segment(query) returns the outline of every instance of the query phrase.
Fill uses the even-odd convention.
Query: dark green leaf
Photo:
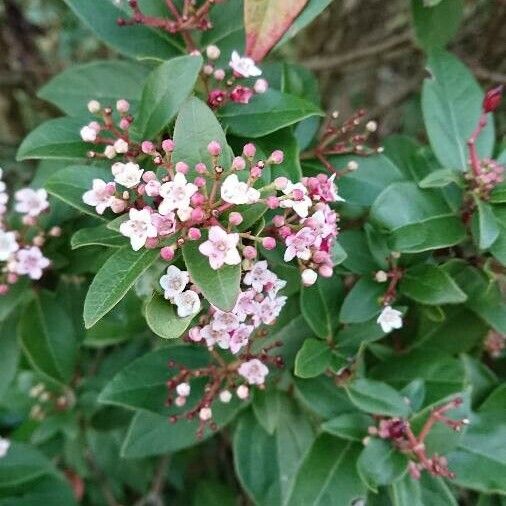
[[[360,279],[353,287],[347,295],[342,305],[339,318],[342,323],[361,323],[369,320],[379,313],[380,307],[379,299],[384,293],[386,289],[384,285],[373,280],[365,277]]]
[[[71,239],[71,245],[72,249],[88,246],[101,246],[118,248],[125,245],[127,239],[122,235],[115,231],[111,230],[104,224],[96,227],[92,227],[81,229],[74,233]]]
[[[175,339],[179,337],[186,331],[192,320],[192,316],[184,318],[178,317],[174,309],[174,305],[170,301],[166,300],[160,295],[155,294],[146,306],[146,322],[154,333],[165,339]]]
[[[331,351],[328,345],[325,341],[314,339],[306,339],[302,347],[297,354],[295,362],[295,375],[302,378],[309,378],[317,376],[325,372],[330,365],[332,357]]]
[[[448,169],[440,169],[430,173],[424,178],[419,182],[419,186],[424,189],[429,188],[433,188],[444,187],[453,183],[462,184],[461,174],[454,170]]]
[[[363,413],[345,413],[322,424],[321,429],[325,432],[346,440],[362,442],[364,438],[368,435],[368,428],[374,425],[374,421],[372,417]]]
[[[473,215],[472,224],[473,237],[478,246],[481,250],[487,249],[495,242],[499,235],[500,231],[499,225],[490,205],[478,198],[475,198],[476,205],[476,209]]]

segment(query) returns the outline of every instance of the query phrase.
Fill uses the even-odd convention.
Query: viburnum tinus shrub
[[[361,109],[348,118],[321,112],[315,76],[299,65],[278,60],[278,48],[321,12],[329,2],[217,1],[186,2],[65,0],[72,11],[121,57],[71,67],[44,85],[39,94],[66,115],[39,125],[19,147],[19,160],[39,160],[33,184],[15,191],[13,200],[1,183],[0,280],[0,505],[27,504],[90,505],[177,504],[338,505],[379,504],[412,505],[500,504],[506,491],[504,352],[506,345],[506,306],[503,295],[506,257],[505,155],[495,138],[493,113],[500,107],[502,88],[483,93],[468,69],[444,48],[457,29],[463,6],[450,0],[412,5],[416,41],[427,54],[428,76],[423,84],[421,106],[426,135],[418,140],[400,134],[378,140],[376,123]]]

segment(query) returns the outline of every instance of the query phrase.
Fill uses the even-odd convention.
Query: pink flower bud
[[[195,342],[199,342],[202,340],[202,336],[200,332],[200,328],[198,327],[192,327],[189,332],[188,335],[188,336],[191,340]]]
[[[117,198],[115,198],[112,203],[111,205],[111,209],[114,213],[118,214],[122,212],[126,209],[127,205],[127,201]]]
[[[229,223],[232,225],[236,226],[240,225],[243,221],[243,219],[242,215],[238,212],[231,212],[229,216]]]
[[[257,79],[254,85],[254,91],[259,94],[265,93],[268,89],[268,84],[267,80],[260,78],[262,79]]]
[[[167,153],[171,153],[174,149],[175,145],[172,139],[166,139],[162,141],[162,149]]]
[[[174,402],[177,407],[183,407],[186,403],[186,397],[181,396],[177,396]]]
[[[222,81],[225,77],[225,71],[222,69],[216,69],[213,74],[214,78],[218,81]]]
[[[150,181],[158,179],[154,171],[146,171],[142,174],[142,178],[144,182],[148,183]]]
[[[259,178],[262,174],[262,170],[257,164],[250,169],[250,173],[251,177],[255,178]]]
[[[213,74],[214,66],[210,64],[207,64],[203,66],[202,70],[205,75],[209,76]]]
[[[101,125],[96,121],[91,121],[88,126],[92,129],[97,133],[99,133],[101,129]]]
[[[10,288],[8,284],[3,283],[1,284],[0,285],[0,295],[4,295],[7,294]]]
[[[173,247],[169,246],[164,246],[166,247],[161,248],[160,253],[161,258],[166,261],[171,261],[174,257],[175,253]]]
[[[214,109],[216,109],[220,107],[226,101],[227,95],[225,92],[219,89],[215,89],[210,92],[208,96],[207,102],[210,107]]]
[[[239,156],[238,156],[233,159],[232,166],[233,169],[238,171],[244,169],[246,165],[246,163],[243,157]]]
[[[486,113],[494,112],[499,106],[501,102],[502,98],[503,87],[502,85],[488,91],[485,96],[482,104],[483,110]]]
[[[275,227],[280,227],[284,225],[285,223],[285,219],[283,215],[275,215],[273,218],[273,223]]]
[[[283,151],[279,150],[276,150],[272,152],[268,160],[274,164],[279,164],[283,163],[284,158],[284,154]]]
[[[265,249],[270,250],[274,249],[276,246],[276,240],[272,237],[264,237],[262,241],[262,245]]]
[[[158,243],[158,239],[156,238],[147,238],[146,240],[145,247],[148,249],[153,249],[157,247]]]
[[[199,412],[199,416],[200,420],[205,421],[209,421],[212,417],[212,410],[208,407],[203,407],[205,408],[201,408]]]
[[[202,193],[196,192],[191,198],[191,202],[192,206],[196,207],[200,206],[204,203],[206,199],[204,195]]]
[[[318,264],[323,263],[327,260],[328,260],[328,253],[327,253],[324,251],[318,250],[313,253],[312,258],[313,261]]]
[[[281,226],[283,227],[279,228],[278,233],[281,237],[285,239],[291,235],[292,234],[291,230],[289,226]]]
[[[279,200],[277,197],[273,196],[269,196],[266,200],[266,205],[271,209],[275,209],[279,207]]]
[[[304,196],[304,194],[302,190],[298,189],[294,189],[292,193],[293,199],[297,201],[299,201],[303,200]]]
[[[155,197],[159,196],[159,192],[160,190],[161,184],[158,180],[154,179],[151,180],[147,182],[144,188],[147,195],[151,197]]]
[[[141,183],[141,184],[138,185],[136,189],[138,195],[141,196],[145,194],[146,192],[146,185],[145,185]]]
[[[324,264],[319,267],[318,272],[322,277],[328,278],[332,277],[333,273],[333,267],[328,264]]]
[[[130,105],[128,101],[124,99],[121,99],[116,102],[116,108],[118,112],[122,113],[126,113],[129,111],[130,107]]]
[[[143,141],[141,145],[141,148],[142,152],[146,154],[150,154],[154,152],[155,148],[154,144],[150,141]]]
[[[188,230],[188,238],[191,240],[199,240],[201,237],[201,232],[199,229],[192,227]]]
[[[280,176],[282,177],[277,177],[274,181],[275,187],[276,189],[281,191],[285,189],[289,182],[287,178]]]
[[[207,168],[205,164],[201,162],[200,162],[195,165],[195,169],[197,173],[201,174],[205,174],[207,172]]]
[[[15,284],[18,280],[19,278],[17,274],[13,273],[8,273],[7,276],[7,282],[10,284]]]
[[[250,143],[247,143],[243,148],[243,155],[250,159],[254,157],[256,152],[256,148],[254,144]]]
[[[199,222],[203,220],[205,215],[205,214],[202,208],[201,207],[197,207],[191,211],[191,217],[192,221]]]
[[[49,231],[49,235],[52,237],[60,237],[62,233],[62,231],[61,227],[57,226],[53,226]]]
[[[194,184],[199,188],[204,187],[206,184],[206,179],[203,177],[196,177],[194,181]]]
[[[176,172],[184,174],[187,174],[189,167],[185,162],[180,161],[176,163],[175,168]]]
[[[214,140],[208,144],[207,149],[210,155],[213,156],[219,156],[221,152],[221,146],[219,142]]]
[[[257,257],[257,250],[252,246],[245,246],[243,250],[243,255],[245,259],[251,260]]]
[[[253,95],[253,91],[248,87],[238,85],[231,91],[230,95],[230,99],[234,102],[244,104],[248,104],[250,100]]]
[[[127,130],[130,126],[131,122],[128,118],[124,117],[126,118],[121,118],[119,125],[122,130]]]
[[[116,191],[116,186],[114,182],[108,182],[106,185],[106,191],[108,195],[113,196]]]
[[[22,222],[24,225],[31,226],[35,225],[37,221],[36,218],[28,215],[26,215],[22,217]]]

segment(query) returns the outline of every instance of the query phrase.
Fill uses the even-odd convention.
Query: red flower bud
[[[501,102],[502,98],[503,86],[501,85],[488,91],[485,96],[483,102],[482,106],[485,113],[494,112],[499,106]]]

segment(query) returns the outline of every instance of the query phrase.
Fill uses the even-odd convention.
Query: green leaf
[[[226,128],[232,133],[242,137],[255,138],[264,136],[312,116],[322,116],[321,110],[311,102],[288,94],[282,93],[274,89],[270,89],[266,93],[254,96],[249,104],[228,103],[219,112],[219,116]]]
[[[378,438],[371,438],[359,456],[357,463],[357,469],[360,476],[366,485],[372,490],[377,492],[377,487],[388,485],[400,479],[407,471],[408,458],[393,447],[391,443]]]
[[[16,330],[17,320],[17,316],[13,314],[13,317],[5,321],[0,322],[0,347],[1,351],[0,362],[0,401],[8,389],[16,375],[20,356],[20,349],[17,338]]]
[[[443,51],[433,51],[429,57],[428,68],[432,76],[424,81],[422,97],[422,108],[425,123],[431,146],[436,156],[443,167],[463,171],[467,170],[468,153],[466,143],[477,124],[481,113],[483,94],[476,81],[467,68],[456,58],[452,55]],[[477,147],[480,158],[491,157],[494,141],[494,128],[493,121],[489,121],[477,140]]]
[[[432,305],[451,304],[458,304],[466,301],[467,297],[454,280],[442,269],[434,265],[428,264],[423,264],[408,269],[403,276],[398,288],[402,294],[420,303]]]
[[[359,378],[347,385],[346,391],[350,399],[355,406],[364,412],[378,415],[408,417],[410,413],[410,409],[401,394],[393,388],[385,383],[377,381],[371,379]]]
[[[339,241],[345,251],[347,256],[343,263],[343,267],[354,273],[370,276],[379,268],[370,251],[366,235],[362,230],[345,230],[339,234]]]
[[[379,299],[384,293],[386,289],[384,285],[373,280],[363,277],[352,288],[344,300],[340,313],[339,318],[342,323],[361,323],[369,320],[379,313],[380,309]]]
[[[82,22],[107,44],[121,53],[134,58],[144,58],[149,57],[164,60],[177,54],[181,54],[184,50],[174,37],[165,36],[162,32],[140,24],[124,27],[118,26],[117,19],[125,17],[125,12],[111,3],[100,0],[87,0],[83,2],[79,0],[64,0],[67,5]]]
[[[345,413],[322,424],[321,429],[325,432],[346,440],[362,442],[364,438],[368,435],[368,428],[374,424],[374,421],[372,417],[363,413]]]
[[[333,265],[336,266],[341,264],[346,260],[348,256],[346,251],[344,249],[341,244],[340,244],[336,241],[332,247],[331,253],[331,257]]]
[[[224,311],[229,311],[233,309],[240,292],[240,286],[241,269],[240,265],[225,265],[216,270],[212,269],[209,264],[209,259],[198,250],[199,245],[206,239],[204,238],[200,241],[187,241],[182,248],[184,261],[192,279],[199,288],[206,299],[215,306]]]
[[[31,281],[27,277],[23,277],[10,287],[8,292],[0,297],[0,322],[5,321],[13,312],[16,309],[22,305],[24,300],[30,297],[33,293],[31,289]]]
[[[293,401],[284,394],[277,392],[279,404],[280,402],[279,422],[273,435],[269,435],[256,420],[250,410],[241,416],[234,434],[233,446],[235,467],[237,475],[243,487],[256,504],[264,506],[269,506],[273,504],[284,504],[291,490],[295,476],[304,456],[314,439],[313,431],[308,420]]]
[[[490,249],[490,253],[500,262],[504,265],[506,265],[506,226],[499,224],[499,233],[498,237],[495,242],[491,245]]]
[[[366,490],[355,469],[355,462],[360,452],[360,448],[358,444],[341,440],[323,433],[315,442],[303,462],[297,474],[292,492],[286,506],[349,506],[354,500],[366,497]]]
[[[202,56],[187,55],[171,59],[163,63],[151,72],[144,87],[138,113],[133,126],[141,138],[153,138],[164,129],[175,116],[180,108],[192,91],[202,66]]]
[[[159,252],[155,249],[146,249],[136,252],[131,249],[130,245],[126,245],[115,252],[103,265],[93,280],[86,296],[83,314],[86,328],[90,328],[114,307],[125,295],[135,282],[159,257]]]
[[[59,301],[51,292],[43,291],[34,296],[32,300],[27,306],[20,320],[18,331],[23,349],[32,366],[41,373],[57,382],[66,383],[70,380],[74,372],[77,358],[77,343],[72,322]]]
[[[193,506],[236,506],[236,495],[232,488],[226,486],[217,481],[205,480],[199,480],[196,486],[196,489],[193,501]]]
[[[426,190],[421,190],[414,182],[399,182],[391,185],[379,195],[372,206],[370,214],[372,221],[390,231],[391,235],[389,241],[392,250],[414,253],[451,246],[459,243],[465,239],[466,233],[461,221],[438,192]],[[403,209],[405,211],[400,214],[399,209]]]
[[[301,312],[309,326],[318,337],[325,339],[332,335],[333,327],[330,310],[327,299],[323,280],[317,280],[317,282],[308,287],[303,286],[300,293],[300,302]]]
[[[246,36],[246,54],[256,61],[261,61],[275,45],[292,24],[297,16],[308,2],[308,0],[291,0],[280,4],[273,0],[244,0],[244,21]]]
[[[91,145],[83,142],[80,137],[80,130],[88,122],[84,119],[66,117],[49,120],[41,124],[24,139],[19,148],[16,157],[18,161],[29,159],[65,159],[69,160],[82,159],[86,158],[87,153],[90,149]]]
[[[255,390],[254,397],[252,405],[254,413],[258,422],[268,434],[273,435],[279,423],[281,404],[281,393],[277,390],[268,389],[264,390]]]
[[[71,239],[71,245],[72,249],[76,249],[87,246],[101,246],[118,248],[125,245],[126,241],[125,237],[117,232],[108,228],[106,224],[104,224],[95,227],[83,228],[74,233]]]
[[[302,378],[309,378],[317,376],[325,372],[330,365],[332,357],[331,351],[328,345],[325,341],[314,339],[306,339],[302,347],[297,354],[295,362],[295,375]]]
[[[480,249],[483,250],[487,249],[495,242],[499,235],[500,231],[499,225],[490,205],[478,198],[474,198],[477,206],[472,218],[472,230],[475,241]]]
[[[496,186],[492,191],[490,195],[490,202],[495,204],[498,203],[506,203],[506,182],[503,182]]]
[[[192,320],[193,316],[182,318],[178,316],[174,310],[174,306],[170,301],[166,300],[160,295],[155,294],[148,303],[146,307],[146,322],[152,331],[159,336],[165,339],[175,339],[179,337],[186,331]]]
[[[444,48],[457,32],[459,28],[464,12],[464,4],[463,0],[442,0],[435,6],[430,6],[424,5],[420,0],[411,0],[411,6],[416,36],[419,45],[426,51],[440,48]]]
[[[136,109],[141,96],[141,88],[146,78],[146,74],[149,69],[146,65],[132,61],[110,60],[104,60],[71,66],[67,69],[53,78],[38,91],[38,97],[51,103],[70,116],[84,116],[88,114],[87,105],[90,100],[95,99],[99,101],[101,105],[113,107],[118,99],[127,99],[131,104],[133,109]]]
[[[77,165],[73,165],[57,172],[48,179],[45,184],[45,188],[49,193],[82,212],[90,215],[102,221],[106,219],[96,213],[95,208],[84,203],[82,198],[84,193],[92,188],[93,179],[100,179],[107,180],[110,176],[110,172],[103,167],[95,166]]]
[[[462,181],[461,174],[451,169],[440,169],[434,171],[430,173],[419,182],[419,186],[423,189],[430,188],[435,188],[444,187],[454,183],[461,185]]]
[[[433,477],[426,473],[422,473],[420,480],[414,480],[408,473],[401,479],[392,484],[391,489],[391,495],[393,506],[457,506],[458,503],[450,490],[446,485],[442,478]]]
[[[198,162],[203,162],[209,167],[212,165],[211,158],[207,150],[207,145],[213,140],[219,141],[223,149],[218,162],[224,167],[228,167],[231,162],[231,158],[224,132],[216,117],[209,107],[196,97],[189,97],[181,107],[175,122],[173,139],[175,143],[175,148],[173,154],[173,160],[178,161],[184,160],[192,169]]]

